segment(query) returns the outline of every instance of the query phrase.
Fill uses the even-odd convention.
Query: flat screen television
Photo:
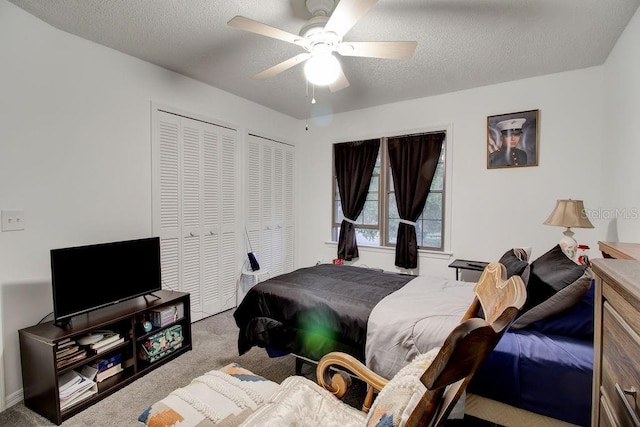
[[[152,237],[139,239],[56,249],[50,250],[53,297],[54,323],[59,324],[68,323],[71,317],[126,300],[152,293],[161,289],[160,237]]]

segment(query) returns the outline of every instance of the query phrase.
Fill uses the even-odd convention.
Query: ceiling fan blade
[[[350,84],[343,71],[341,67],[340,68],[340,72],[338,77],[335,82],[331,83],[329,86],[330,91],[332,92],[336,92],[349,86]]]
[[[256,80],[265,80],[291,68],[296,65],[303,62],[308,59],[311,55],[305,52],[297,55],[263,71],[251,77]]]
[[[389,42],[375,42],[351,42],[341,43],[338,47],[337,52],[343,56],[368,57],[388,59],[408,59],[412,57],[417,46],[417,42],[413,41]]]
[[[379,0],[340,0],[325,26],[325,31],[331,31],[337,34],[340,38],[346,34],[360,18],[366,14],[377,2]]]
[[[299,36],[248,18],[241,16],[236,16],[227,22],[229,26],[280,40],[296,44],[304,47],[306,43],[306,40]]]

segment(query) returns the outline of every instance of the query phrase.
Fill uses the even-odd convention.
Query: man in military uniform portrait
[[[523,118],[517,118],[502,121],[497,123],[497,127],[500,132],[500,137],[501,145],[494,151],[489,154],[489,167],[523,166],[528,164],[527,153],[518,147],[522,133],[522,128],[527,119]]]

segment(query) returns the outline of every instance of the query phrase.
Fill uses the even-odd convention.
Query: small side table
[[[456,269],[456,280],[459,280],[459,270],[483,271],[488,264],[488,262],[467,260],[455,259],[448,267]]]
[[[241,273],[242,276],[249,276],[253,277],[254,285],[259,283],[260,281],[260,277],[264,275],[269,276],[266,278],[270,278],[270,274],[269,270],[263,269],[256,270],[254,271],[249,269],[245,266],[244,266]]]
[[[261,276],[265,275],[270,279],[270,271],[266,269],[262,268],[258,270],[254,271],[250,269],[247,265],[244,265],[239,276],[237,280],[236,287],[236,303],[238,306],[250,288],[254,286],[260,282]],[[247,282],[243,287],[243,277],[251,277],[251,283]]]

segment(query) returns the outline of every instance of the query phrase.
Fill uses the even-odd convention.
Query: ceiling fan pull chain
[[[305,102],[305,103],[307,107],[307,114],[305,120],[305,130],[308,131],[308,121],[310,113],[310,104],[307,102]],[[309,83],[307,79],[305,77],[305,88],[306,86],[305,96],[306,100],[308,100],[309,94]]]

